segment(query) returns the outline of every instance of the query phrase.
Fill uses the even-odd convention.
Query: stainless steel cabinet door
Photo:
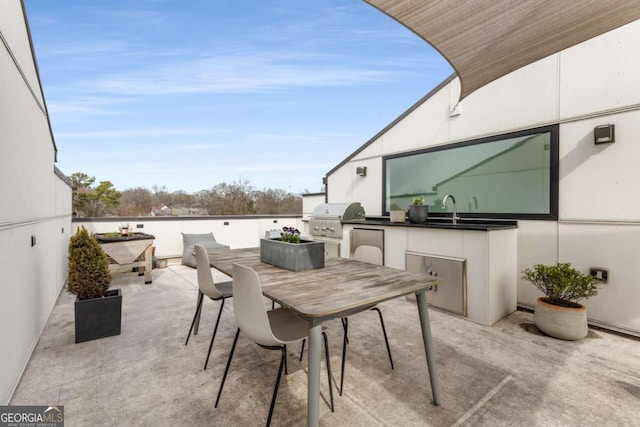
[[[432,290],[427,293],[427,302],[433,306],[463,316],[467,316],[466,279],[466,259],[406,252],[406,270],[411,272],[424,274],[439,278],[443,281],[442,285],[434,286]]]

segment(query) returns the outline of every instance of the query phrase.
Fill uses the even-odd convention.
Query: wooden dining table
[[[309,324],[308,378],[308,405],[307,422],[308,426],[318,426],[319,416],[321,341],[322,323],[331,319],[345,317],[379,303],[409,294],[415,294],[416,298],[432,393],[432,398],[435,405],[440,404],[438,378],[436,372],[432,343],[428,309],[425,293],[431,286],[442,284],[440,279],[424,275],[343,258],[326,258],[324,268],[294,272],[261,262],[259,248],[250,248],[208,253],[211,266],[232,277],[234,262],[251,268],[258,274],[261,283],[263,295],[289,309]]]

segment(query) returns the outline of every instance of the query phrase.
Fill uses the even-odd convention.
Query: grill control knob
[[[335,230],[334,226],[333,228],[332,226],[330,229],[331,232],[334,232]]]

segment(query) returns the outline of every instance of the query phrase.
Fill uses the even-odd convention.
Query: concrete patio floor
[[[442,402],[438,407],[431,404],[431,394],[416,306],[402,298],[382,304],[396,369],[391,371],[376,313],[364,313],[351,317],[344,395],[340,398],[335,391],[335,414],[327,407],[328,392],[324,362],[322,368],[320,424],[327,426],[534,426],[634,426],[640,424],[640,340],[592,329],[586,339],[578,342],[566,342],[542,335],[534,328],[532,313],[518,311],[489,328],[434,310],[430,312]],[[236,327],[231,303],[226,304],[207,371],[203,366],[219,303],[205,300],[200,332],[184,345],[197,297],[196,270],[172,263],[167,268],[153,270],[153,283],[147,286],[136,273],[115,274],[112,287],[123,289],[122,335],[74,345],[73,296],[62,292],[12,399],[10,405],[64,405],[67,426],[195,425],[264,426],[278,366],[279,353],[258,347],[241,335],[219,408],[213,406]],[[298,363],[299,346],[289,349],[289,373],[281,383],[272,426],[303,426],[306,421],[306,357]],[[342,330],[339,320],[327,323],[334,383],[339,382]]]

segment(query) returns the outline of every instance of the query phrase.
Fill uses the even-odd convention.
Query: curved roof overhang
[[[509,73],[536,61],[633,21],[640,19],[640,0],[419,0],[363,0],[405,26],[430,44],[448,60],[458,75],[461,86],[460,101],[481,87]]]

